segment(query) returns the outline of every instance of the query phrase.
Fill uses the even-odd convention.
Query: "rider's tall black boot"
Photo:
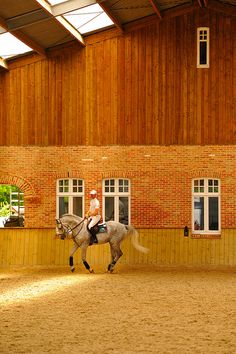
[[[92,227],[90,230],[91,235],[90,240],[90,245],[92,245],[94,243],[98,243],[98,241],[96,235],[96,230]]]

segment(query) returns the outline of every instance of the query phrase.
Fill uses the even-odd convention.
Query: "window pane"
[[[209,200],[209,230],[217,230],[219,229],[218,214],[219,207],[218,204],[218,197],[210,197]]]
[[[219,191],[219,187],[218,180],[209,180],[208,183],[208,192],[211,193],[218,193]]]
[[[77,215],[78,216],[82,217],[83,213],[82,206],[82,197],[73,197],[73,214]]]
[[[32,51],[32,49],[19,40],[13,35],[8,32],[9,33],[6,33],[0,34],[0,56],[4,59],[8,58],[13,57],[20,54],[25,53]]]
[[[194,200],[194,230],[204,230],[204,197],[195,197]]]
[[[69,180],[60,180],[59,183],[59,192],[61,193],[65,192],[65,193],[67,192],[68,194],[69,190]]]
[[[129,210],[128,205],[128,197],[119,197],[119,222],[124,224],[127,225],[128,225],[129,218],[128,211]]]
[[[204,65],[207,64],[207,42],[203,41],[204,42],[200,42],[200,65]]]
[[[114,220],[114,197],[106,197],[105,200],[105,221]]]
[[[200,179],[202,180],[194,180],[194,189],[193,187],[194,193],[204,193],[204,179]]]
[[[24,227],[24,195],[18,187],[13,185],[0,185],[0,227]]]
[[[83,182],[84,181],[80,180],[73,179],[73,193],[82,193],[83,191]]]
[[[119,179],[119,193],[125,192],[128,193],[129,191],[129,180],[123,179]]]
[[[79,9],[64,14],[64,16],[67,20],[69,22],[82,34],[86,33],[106,27],[113,25],[112,21],[107,14],[103,10],[99,4],[91,4],[93,5],[83,7]],[[52,0],[50,0],[51,3]],[[96,2],[95,0],[93,1]]]
[[[64,214],[68,213],[69,211],[69,198],[67,197],[59,197],[59,217],[60,217]]]
[[[105,180],[105,185],[104,192],[107,193],[114,193],[115,191],[115,180],[113,179],[109,179],[111,180]]]

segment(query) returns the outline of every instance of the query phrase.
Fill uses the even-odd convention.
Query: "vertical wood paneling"
[[[125,124],[123,128],[124,136],[125,137],[124,142],[125,144],[125,141],[132,141],[132,122],[133,120],[133,125],[135,124],[134,117],[132,117],[132,100],[131,102],[132,95],[131,76],[132,78],[131,65],[132,59],[131,52],[131,48],[132,38],[130,33],[129,35],[125,36],[124,40],[125,42],[125,59],[124,63],[125,67],[125,74],[124,78],[125,82]]]
[[[140,239],[140,243],[150,249],[149,254],[143,254],[134,249],[129,240],[125,240],[122,246],[123,256],[119,262],[123,264],[149,264],[172,265],[221,266],[236,266],[236,230],[222,230],[222,239],[197,239],[187,238],[183,236],[183,230],[139,230]],[[0,266],[19,265],[29,266],[36,265],[68,265],[69,254],[73,244],[72,241],[54,239],[54,230],[44,229],[35,230],[27,229],[23,230],[15,229],[0,230]],[[104,268],[110,261],[110,253],[109,244],[90,247],[88,248],[87,259],[91,266],[96,265],[104,265]],[[81,264],[80,253],[79,249],[74,256],[75,264]]]
[[[143,96],[145,104],[145,109],[140,117],[143,121],[143,130],[145,134],[143,138],[144,143],[150,144],[153,140],[153,127],[151,122],[155,122],[153,115],[153,105],[152,107],[154,93],[152,92],[153,82],[153,74],[154,74],[152,50],[154,51],[156,49],[153,45],[153,31],[150,31],[150,28],[147,29],[145,39],[146,43],[150,40],[150,44],[148,47],[147,43],[145,47],[146,48],[143,61],[144,65],[144,76],[146,79],[146,88],[145,93]]]
[[[126,127],[125,122],[125,101],[126,97],[125,92],[125,59],[125,41],[120,37],[118,37],[117,42],[117,140],[120,144],[124,144],[125,142],[125,136],[124,134],[126,129],[124,128]]]

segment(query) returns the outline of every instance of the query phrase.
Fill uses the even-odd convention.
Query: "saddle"
[[[90,221],[89,222],[87,226],[87,229],[91,236],[90,239],[90,244],[88,245],[92,245],[94,243],[98,243],[97,236],[97,234],[102,233],[108,232],[107,231],[107,227],[106,223],[100,221],[96,224],[90,229],[88,228]]]

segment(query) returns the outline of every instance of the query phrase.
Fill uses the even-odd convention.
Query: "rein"
[[[82,226],[76,234],[74,236],[73,230],[74,230],[84,222],[85,218],[84,217],[81,221],[72,228],[67,225],[62,223],[61,219],[58,219],[58,220],[62,226],[64,231],[65,231],[66,234],[72,233],[73,240],[76,242],[75,237],[76,239],[76,237],[81,231],[83,227],[83,224]]]

